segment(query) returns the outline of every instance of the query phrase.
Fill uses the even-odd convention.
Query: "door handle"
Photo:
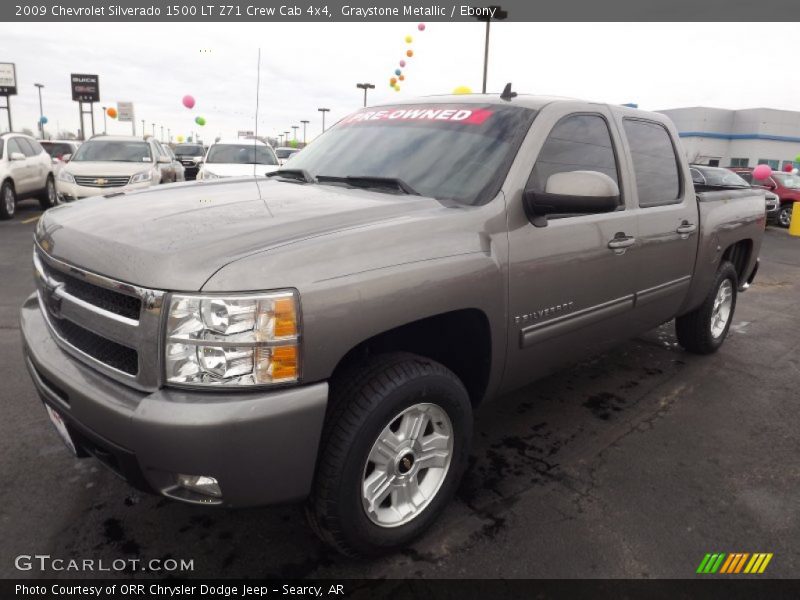
[[[683,221],[680,226],[676,229],[676,233],[680,234],[683,238],[683,240],[687,238],[689,234],[694,233],[697,229],[697,225],[690,223],[687,221]]]
[[[634,245],[636,240],[634,236],[627,236],[623,234],[617,234],[613,239],[608,242],[608,248],[618,251],[623,251],[628,248]]]

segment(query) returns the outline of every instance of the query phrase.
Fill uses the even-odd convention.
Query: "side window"
[[[21,138],[16,138],[16,139],[23,153],[28,157],[34,157],[37,153],[33,146],[28,139],[19,137]]]
[[[623,124],[630,148],[637,187],[639,207],[652,207],[671,204],[680,202],[681,183],[677,157],[669,133],[663,125],[655,122],[629,119],[624,119]]]
[[[528,185],[537,191],[545,192],[548,177],[557,173],[584,170],[598,171],[608,176],[619,186],[617,162],[611,137],[606,120],[598,115],[578,114],[566,117],[555,125],[544,144],[534,166]]]
[[[23,150],[18,142],[19,138],[13,137],[8,139],[8,153],[10,158],[13,153],[20,153],[24,154]]]
[[[30,140],[25,140],[30,144],[36,156],[44,152],[44,148],[35,140],[29,139]]]

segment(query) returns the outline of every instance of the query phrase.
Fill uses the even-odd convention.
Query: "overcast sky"
[[[19,94],[11,99],[15,129],[35,128],[39,113],[35,82],[44,84],[44,111],[50,129],[78,129],[78,105],[70,100],[69,73],[99,73],[102,105],[110,106],[121,100],[134,102],[139,134],[143,118],[151,132],[153,122],[170,129],[173,137],[198,130],[206,140],[254,128],[257,51],[262,50],[258,133],[274,135],[309,119],[309,140],[321,131],[320,107],[329,107],[328,124],[359,108],[363,97],[355,82],[370,81],[378,86],[370,92],[370,102],[448,92],[462,84],[480,92],[483,54],[483,25],[478,23],[428,23],[425,32],[419,32],[415,23],[205,24],[116,24],[4,24],[0,24],[0,62],[16,62]],[[780,66],[797,54],[797,25],[793,23],[759,24],[607,24],[497,23],[492,25],[488,89],[498,93],[509,80],[519,92],[568,96],[614,103],[637,102],[642,109],[658,109],[701,105],[730,108],[768,107],[800,110],[800,79],[790,66]],[[400,93],[390,89],[388,81],[409,46],[416,54],[408,62]],[[108,121],[108,133],[129,133],[131,124]],[[181,106],[183,94],[191,94],[198,100],[194,111]],[[103,118],[98,105],[95,114],[95,132],[103,131]],[[198,114],[208,120],[204,129],[193,125]],[[404,40],[406,34],[415,37],[410,47]],[[8,128],[0,113],[0,130]]]

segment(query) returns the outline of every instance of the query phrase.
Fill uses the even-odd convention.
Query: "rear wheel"
[[[676,318],[676,332],[678,340],[682,347],[690,352],[698,354],[709,354],[718,350],[727,336],[733,317],[737,299],[738,279],[737,273],[732,263],[726,261],[721,264],[709,293],[701,306],[691,312]]]
[[[7,179],[0,188],[0,220],[7,220],[14,217],[16,206],[16,196],[12,182]]]
[[[426,531],[454,494],[466,466],[472,430],[472,412],[468,395],[461,381],[446,367],[429,359],[406,353],[378,355],[345,373],[332,383],[331,401],[333,406],[324,430],[313,491],[307,507],[307,514],[312,527],[323,540],[345,554],[353,556],[376,555],[402,547]]]
[[[780,209],[776,218],[776,222],[782,227],[787,228],[790,226],[792,213],[793,203],[791,202],[786,202],[782,204]]]
[[[41,209],[46,210],[55,206],[58,202],[58,197],[53,177],[50,174],[47,179],[45,188],[39,198]]]

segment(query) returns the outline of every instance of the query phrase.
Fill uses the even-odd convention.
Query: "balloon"
[[[411,35],[407,35],[405,38],[405,42],[408,43],[412,43],[413,39]]]
[[[46,116],[41,116],[40,118],[40,122],[42,125],[47,124],[48,120]]]
[[[109,117],[113,119],[117,118],[118,114],[116,109],[112,107],[111,107],[106,110],[106,113]]]
[[[772,170],[770,166],[765,164],[762,164],[755,167],[752,174],[753,178],[761,180],[768,178],[771,174]]]
[[[406,61],[404,60],[400,60],[399,63],[400,67],[405,67],[406,65]],[[798,162],[800,162],[799,160]]]
[[[402,73],[401,69],[397,68],[399,69],[395,69],[394,73],[396,74],[394,75],[400,76]]]
[[[784,165],[783,170],[783,171],[787,173],[791,173],[794,168],[792,163],[788,163]]]
[[[472,92],[471,88],[467,86],[459,86],[454,89],[452,93],[456,95],[471,94]]]
[[[195,118],[195,123],[200,126],[204,126],[206,124],[206,120],[201,116],[199,116]]]
[[[398,79],[400,80],[398,81],[404,81],[405,78],[403,74],[399,75]]]
[[[419,31],[424,31],[426,27],[424,23],[419,23],[417,27]]]
[[[189,95],[185,95],[182,99],[182,102],[183,106],[189,109],[193,108],[195,105],[195,100],[193,96]]]
[[[410,49],[406,51],[406,56],[410,58],[411,57],[413,57],[413,50]]]
[[[395,84],[394,88],[396,92],[399,92],[401,88],[400,87],[398,84]]]
[[[796,162],[800,163],[800,154],[798,154],[795,158],[795,162]]]
[[[177,139],[177,142],[182,143],[184,140],[184,136],[180,135],[178,135],[176,139]]]

